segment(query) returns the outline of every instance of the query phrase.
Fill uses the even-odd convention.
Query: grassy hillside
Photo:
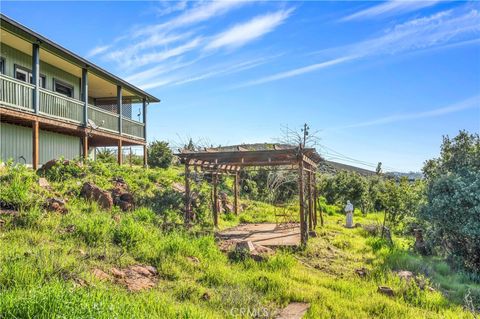
[[[412,238],[395,237],[395,246],[391,247],[361,228],[346,229],[342,226],[343,218],[334,207],[325,206],[325,227],[318,229],[319,237],[311,240],[305,251],[277,251],[276,255],[263,262],[229,258],[217,248],[214,237],[206,231],[211,229],[208,207],[199,207],[199,214],[203,222],[187,232],[180,225],[182,218],[178,211],[182,196],[173,190],[172,184],[182,180],[179,169],[147,170],[95,163],[88,166],[67,165],[56,167],[46,174],[51,188],[38,186],[38,175],[20,166],[8,166],[0,169],[0,198],[4,207],[8,206],[14,210],[2,210],[0,227],[0,318],[210,318],[272,316],[276,310],[296,300],[312,303],[306,318],[473,318],[472,314],[463,310],[464,295],[469,291],[474,296],[480,296],[480,286],[465,275],[453,273],[446,263],[432,258],[423,259],[409,252]],[[112,178],[123,178],[135,196],[138,207],[130,212],[123,212],[117,207],[107,211],[79,196],[83,181],[90,181],[105,189],[112,188]],[[122,269],[132,265],[151,265],[159,271],[153,288],[133,293],[113,279],[111,268]],[[221,228],[242,222],[273,221],[275,209],[268,204],[249,201],[247,209],[239,216],[221,215]],[[42,205],[47,197],[67,198],[68,213],[47,212]],[[355,221],[365,225],[378,222],[382,217],[377,214],[369,214],[365,217],[355,216]],[[419,278],[408,282],[396,276],[395,270],[412,270]],[[390,298],[377,292],[378,285],[390,286],[396,295]],[[367,277],[359,277],[354,271],[364,266],[367,270]],[[111,277],[106,280],[99,279],[98,269]],[[207,198],[208,185],[198,185]]]

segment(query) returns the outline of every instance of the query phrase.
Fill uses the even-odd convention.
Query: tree
[[[97,152],[96,156],[97,160],[98,160],[105,163],[116,163],[117,161],[116,155],[114,149],[104,148],[102,149],[97,149]]]
[[[376,173],[377,175],[381,175],[382,173],[382,162],[378,162],[376,169]]]
[[[152,141],[148,146],[148,166],[153,167],[168,168],[171,164],[173,157],[173,155],[168,143],[164,141]]]
[[[420,216],[428,226],[427,239],[430,243],[451,260],[457,262],[470,271],[480,272],[480,219],[479,215],[480,209],[480,139],[478,134],[470,134],[465,131],[461,131],[455,138],[444,137],[439,158],[426,161],[423,172],[427,180],[427,203],[420,212]]]

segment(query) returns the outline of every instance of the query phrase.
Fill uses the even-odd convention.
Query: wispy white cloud
[[[185,10],[187,7],[188,2],[187,0],[183,0],[181,1],[160,1],[160,5],[156,10],[157,15],[159,16],[163,16],[171,14],[176,12]]]
[[[363,20],[367,19],[390,16],[414,11],[433,6],[440,2],[439,0],[424,1],[410,0],[392,0],[382,3],[354,13],[343,18],[339,21]]]
[[[105,52],[112,47],[110,46],[112,45],[101,45],[103,46],[98,46],[92,49],[87,53],[87,57],[93,57],[97,55],[101,54]]]
[[[271,32],[285,21],[290,15],[293,9],[289,9],[287,10],[282,10],[256,17],[244,23],[238,24],[214,37],[209,44],[205,45],[207,50],[216,49],[223,47],[227,47],[236,48],[261,37],[266,34]]]
[[[327,68],[334,65],[343,63],[357,58],[358,57],[353,55],[351,56],[347,56],[334,59],[323,62],[310,65],[283,72],[278,73],[258,79],[246,82],[240,85],[234,86],[236,88],[250,86],[274,81],[292,77],[297,76],[315,71],[321,69]]]
[[[363,58],[384,55],[390,55],[407,52],[413,52],[418,50],[435,49],[442,47],[448,47],[455,43],[466,43],[473,38],[477,38],[480,33],[480,15],[477,10],[473,9],[468,11],[459,10],[457,11],[450,10],[441,12],[430,16],[411,20],[405,23],[399,24],[392,28],[385,31],[383,35],[345,46],[333,48],[321,51],[323,54],[327,52],[337,56],[332,59],[267,76],[238,85],[237,87],[242,87],[260,84],[292,77],[311,72],[331,66]]]
[[[443,107],[427,111],[400,114],[396,114],[376,119],[361,122],[349,125],[338,127],[333,129],[341,129],[350,128],[367,127],[388,124],[403,121],[436,117],[458,112],[468,109],[475,108],[480,108],[480,95],[476,95],[456,103]]]

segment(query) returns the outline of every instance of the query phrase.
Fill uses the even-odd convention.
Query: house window
[[[62,94],[69,97],[73,97],[73,86],[67,84],[62,82],[60,82],[54,79],[54,91],[58,93]]]
[[[0,72],[1,74],[5,74],[5,59],[2,57],[0,57]]]
[[[20,81],[27,82],[27,79],[29,79],[29,83],[33,84],[33,76],[30,70],[23,68],[19,66],[15,65],[15,78]],[[46,80],[46,79],[45,75],[40,75],[40,87],[45,88]]]

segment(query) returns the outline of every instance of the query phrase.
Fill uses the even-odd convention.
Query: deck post
[[[147,139],[147,100],[144,98],[143,97],[142,104],[143,120],[144,128],[143,126],[143,131],[145,142]]]
[[[144,168],[147,168],[148,166],[148,149],[147,145],[143,145],[143,164]]]
[[[118,149],[117,153],[117,157],[118,165],[122,165],[123,160],[122,145],[122,141],[120,138],[117,143],[118,143],[117,146]]]
[[[123,113],[122,94],[122,88],[119,84],[117,87],[117,103],[119,118],[118,120],[119,130],[120,135],[124,134],[123,133],[123,125],[122,121]]]
[[[314,229],[313,224],[313,213],[312,194],[312,174],[310,170],[307,173],[307,179],[308,189],[307,187],[308,193],[308,221],[309,231],[311,231]]]
[[[81,80],[82,86],[82,91],[81,89],[82,95],[82,102],[84,103],[83,114],[83,123],[86,128],[88,125],[88,71],[86,68],[82,68],[82,82]]]
[[[185,215],[184,219],[185,221],[185,225],[189,224],[191,220],[191,208],[190,187],[190,180],[189,182],[190,176],[189,166],[187,162],[185,165]]]
[[[304,171],[304,167],[303,156],[300,156],[299,162],[298,164],[299,168],[298,175],[299,200],[300,225],[300,229],[301,245],[304,246],[306,245],[308,239],[307,222],[305,217],[304,196],[304,176],[303,178]]]
[[[212,204],[213,211],[214,228],[218,227],[218,189],[217,185],[218,181],[218,175],[215,171],[215,173],[213,173],[213,206]]]
[[[32,46],[32,79],[34,87],[32,94],[32,105],[33,109],[36,114],[39,114],[39,110],[40,104],[39,106],[39,101],[40,91],[39,93],[40,83],[40,48],[38,43],[33,43]]]
[[[89,149],[88,142],[88,133],[86,129],[85,129],[83,137],[83,156],[84,162],[86,162],[88,158],[88,147]]]
[[[39,122],[37,121],[33,121],[32,126],[32,166],[34,170],[38,170],[39,160]]]
[[[235,215],[238,215],[238,199],[239,195],[238,191],[239,177],[239,175],[237,171],[234,176],[234,209]]]

